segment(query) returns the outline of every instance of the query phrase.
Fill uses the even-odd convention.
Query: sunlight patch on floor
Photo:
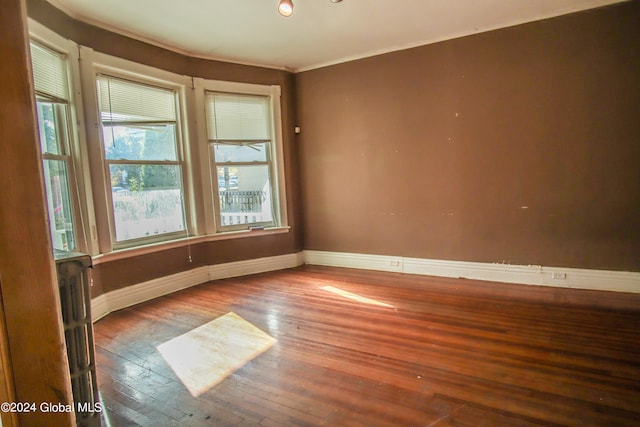
[[[355,294],[342,289],[331,286],[324,286],[320,288],[322,289],[338,295],[358,302],[379,306],[394,308],[394,306],[372,299]]]
[[[277,340],[259,329],[233,312],[229,313],[157,346],[158,350],[177,376],[183,383],[192,396],[197,397],[209,390],[235,371],[271,347]]]

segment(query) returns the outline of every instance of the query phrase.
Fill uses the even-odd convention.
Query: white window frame
[[[82,85],[86,108],[85,113],[92,129],[87,135],[90,155],[92,183],[94,194],[99,245],[99,252],[105,254],[118,250],[168,242],[193,235],[193,191],[192,178],[193,172],[189,159],[189,132],[187,107],[191,104],[191,93],[187,89],[191,84],[191,78],[97,52],[88,47],[80,46]],[[104,153],[104,143],[102,134],[96,82],[99,75],[106,75],[143,84],[169,89],[176,93],[177,107],[177,128],[176,132],[178,157],[182,171],[183,199],[185,226],[184,231],[163,234],[118,242],[116,238],[111,187],[107,162]]]
[[[83,101],[80,92],[80,70],[78,62],[79,53],[77,44],[59,35],[30,18],[28,22],[29,36],[31,40],[47,48],[66,56],[67,75],[69,88],[68,101],[66,105],[66,120],[67,151],[66,156],[43,155],[43,159],[51,158],[57,160],[66,160],[76,246],[75,250],[90,254],[96,254],[98,249],[98,243],[95,225],[95,216],[93,208],[93,196],[88,175],[88,155],[85,141]]]
[[[203,193],[205,202],[204,211],[204,223],[202,227],[207,235],[227,236],[248,233],[253,233],[245,226],[242,230],[235,227],[223,227],[220,221],[220,215],[216,211],[218,204],[218,184],[217,173],[208,135],[207,126],[205,100],[207,92],[222,92],[226,93],[264,96],[268,97],[270,103],[272,140],[270,153],[272,165],[271,175],[274,206],[274,225],[265,230],[270,231],[288,231],[287,205],[284,166],[284,155],[282,131],[281,96],[281,88],[277,85],[264,85],[201,79],[195,77],[194,82],[198,129],[198,145],[197,150],[199,154]]]

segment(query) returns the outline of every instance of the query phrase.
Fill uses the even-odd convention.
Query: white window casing
[[[191,82],[189,78],[96,52],[89,48],[80,47],[83,89],[88,117],[92,124],[92,131],[88,134],[93,187],[96,198],[97,223],[101,253],[109,253],[114,250],[188,237],[192,234],[193,191],[190,178],[193,172],[188,161],[188,128],[185,124],[186,118],[186,89]],[[136,165],[156,168],[176,166],[179,170],[180,200],[183,222],[180,227],[172,231],[151,232],[144,236],[127,237],[117,230],[114,197],[120,197],[122,193],[114,191],[110,169],[115,164],[132,167]],[[113,123],[126,127],[136,127],[140,129],[170,124],[175,127],[175,158],[168,159],[154,158],[107,158],[106,129],[113,129]],[[141,192],[134,195],[139,198],[143,197]]]
[[[205,207],[204,226],[208,235],[222,235],[236,231],[246,232],[252,225],[263,226],[273,229],[288,228],[287,217],[280,100],[281,91],[279,86],[274,86],[199,79],[194,79],[195,93],[195,101],[197,106],[198,146],[203,192],[207,201]],[[219,192],[224,195],[223,191],[218,189],[219,178],[216,166],[224,166],[215,157],[212,148],[218,141],[241,145],[264,144],[270,149],[265,159],[256,159],[246,162],[229,163],[230,166],[257,166],[264,165],[270,168],[271,192],[273,220],[263,223],[258,219],[254,221],[249,217],[248,224],[241,222],[230,225],[222,223]],[[235,96],[241,101],[243,96],[249,96],[248,101],[253,102],[260,98],[265,98],[268,108],[263,109],[258,106],[251,111],[259,117],[252,121],[248,120],[232,123],[217,123],[212,112],[216,105],[214,98],[218,95],[229,98],[227,105],[233,105]],[[266,124],[261,114],[268,114]],[[228,114],[229,120],[233,121],[233,114]]]
[[[76,241],[76,250],[92,254],[98,254],[98,242],[95,224],[95,213],[93,207],[93,196],[88,173],[88,158],[85,138],[83,102],[80,90],[80,72],[78,60],[79,56],[77,44],[60,36],[32,19],[28,19],[29,35],[32,41],[45,48],[58,53],[64,57],[64,61],[56,64],[40,52],[34,52],[33,67],[37,83],[36,96],[40,93],[41,99],[66,104],[66,134],[68,147],[64,147],[69,157],[68,165],[69,185]],[[54,156],[45,155],[45,159],[49,157],[54,158]]]

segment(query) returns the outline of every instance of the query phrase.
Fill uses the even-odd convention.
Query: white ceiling
[[[333,3],[329,0],[294,0],[294,14],[286,19],[277,13],[277,0],[47,0],[52,4],[76,19],[122,34],[192,56],[299,71],[311,69],[355,59],[551,17],[617,2],[621,0],[344,0],[340,3]]]

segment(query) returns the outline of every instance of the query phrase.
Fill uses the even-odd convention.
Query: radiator
[[[67,352],[76,417],[77,427],[92,427],[101,425],[101,415],[102,407],[99,396],[96,377],[94,346],[91,313],[91,301],[89,287],[89,269],[91,265],[91,259],[88,255],[61,251],[55,251],[56,266]]]

